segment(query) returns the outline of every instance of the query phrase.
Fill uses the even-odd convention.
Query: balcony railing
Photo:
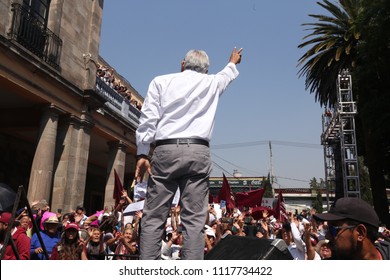
[[[105,107],[109,108],[113,111],[122,116],[127,121],[136,126],[138,126],[141,113],[140,111],[130,104],[129,100],[121,96],[110,86],[103,81],[100,77],[96,77],[96,92],[108,102],[105,103]]]
[[[10,34],[10,38],[14,40],[50,65],[55,69],[59,69],[59,64],[62,45],[62,40],[50,30],[41,22],[34,15],[21,5],[13,2],[12,6],[13,16]]]

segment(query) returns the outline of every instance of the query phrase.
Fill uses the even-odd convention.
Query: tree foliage
[[[301,68],[299,72],[299,77],[305,76],[306,89],[309,89],[311,93],[315,93],[315,100],[322,105],[333,107],[337,100],[336,89],[336,80],[339,73],[344,69],[350,69],[354,67],[356,58],[356,46],[361,35],[357,27],[357,23],[361,9],[360,4],[361,1],[355,0],[340,0],[341,6],[337,5],[330,1],[316,2],[331,14],[329,15],[323,15],[311,14],[309,16],[319,21],[314,23],[306,23],[302,25],[307,27],[312,33],[304,37],[304,42],[297,47],[302,48],[310,47],[298,61]]]
[[[357,101],[358,114],[357,119],[357,138],[359,155],[362,155],[369,172],[369,181],[371,185],[373,204],[382,222],[390,226],[389,206],[386,193],[386,186],[389,186],[390,170],[390,41],[390,0],[340,0],[336,2],[324,0],[318,3],[328,15],[308,15],[317,21],[316,22],[302,24],[309,27],[311,32],[298,47],[308,49],[298,61],[301,68],[299,72],[300,77],[305,76],[306,89],[315,94],[315,101],[324,106],[334,107],[337,101],[336,79],[342,69],[348,69],[352,72],[354,97]],[[364,199],[371,200],[366,191],[370,188],[364,184],[362,195]]]
[[[314,177],[310,180],[310,187],[312,195],[312,207],[317,210],[315,211],[318,213],[322,213],[323,211],[323,205],[322,192],[323,194],[322,184],[316,181],[318,180]]]

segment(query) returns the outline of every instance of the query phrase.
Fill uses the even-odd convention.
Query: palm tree
[[[318,22],[302,24],[313,32],[304,37],[304,42],[297,47],[302,48],[309,47],[308,51],[299,59],[299,63],[302,67],[299,72],[299,77],[306,76],[306,89],[310,89],[311,93],[315,92],[315,101],[320,103],[321,106],[334,107],[337,101],[337,90],[336,81],[339,74],[343,69],[352,69],[356,63],[356,47],[359,41],[360,34],[357,30],[357,20],[360,8],[360,1],[356,0],[340,0],[340,6],[326,0],[322,3],[316,2],[327,11],[331,15],[309,15]],[[334,144],[336,188],[335,189],[336,199],[344,196],[343,176],[342,171],[340,142],[335,142]]]
[[[359,42],[360,34],[357,29],[357,21],[360,10],[360,0],[340,0],[340,7],[327,0],[323,0],[324,3],[316,2],[333,16],[319,15],[308,15],[318,20],[316,23],[307,23],[302,26],[310,26],[312,33],[304,37],[305,41],[297,47],[302,48],[312,46],[299,60],[299,65],[303,65],[299,72],[299,77],[306,76],[306,89],[310,89],[311,93],[315,92],[315,101],[326,106],[333,107],[337,101],[336,80],[339,73],[344,69],[350,69],[355,66],[356,56],[356,46]]]
[[[354,94],[357,100],[361,133],[357,134],[358,140],[362,145],[360,151],[363,155],[368,166],[372,188],[374,206],[382,222],[390,226],[390,218],[386,193],[386,182],[384,174],[389,175],[390,141],[384,132],[389,132],[390,114],[386,113],[390,104],[389,92],[390,88],[390,63],[389,59],[390,55],[390,6],[388,0],[339,0],[339,5],[334,4],[327,0],[317,3],[329,12],[332,16],[318,15],[312,15],[318,22],[305,24],[313,32],[304,38],[304,42],[297,47],[301,48],[310,47],[308,51],[299,59],[299,63],[302,67],[299,72],[299,76],[306,76],[306,88],[315,93],[315,100],[322,106],[334,107],[337,101],[336,78],[343,68],[351,70],[354,77]]]

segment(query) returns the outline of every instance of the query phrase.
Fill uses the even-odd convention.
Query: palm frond
[[[359,0],[339,0],[339,4],[326,0],[316,3],[329,13],[328,15],[310,14],[309,16],[317,21],[315,22],[301,24],[308,28],[304,30],[311,32],[305,36],[302,43],[298,45],[298,48],[308,48],[304,54],[298,59],[298,64],[301,68],[298,72],[299,77],[305,77],[305,85],[306,89],[315,94],[315,101],[320,103],[321,106],[333,106],[337,100],[336,91],[336,83],[337,77],[340,71],[345,68],[351,68],[355,60],[356,47],[360,38],[360,34],[357,30],[355,23],[360,11],[360,4]]]

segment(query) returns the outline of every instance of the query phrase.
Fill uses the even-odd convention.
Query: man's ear
[[[356,233],[357,233],[357,237],[358,241],[363,241],[366,237],[367,239],[367,229],[363,224],[359,224],[355,229]]]

